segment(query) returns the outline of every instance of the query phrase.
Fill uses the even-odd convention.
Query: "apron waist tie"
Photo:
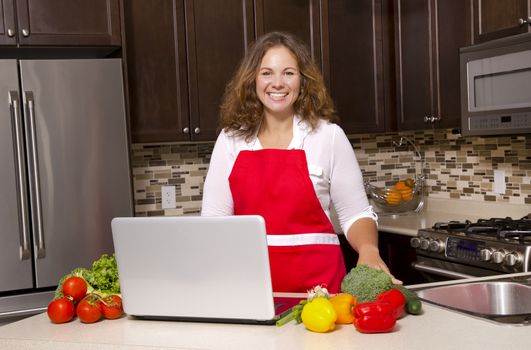
[[[333,245],[340,245],[339,240],[337,234],[333,233],[306,233],[302,234],[274,235],[267,234],[267,240],[268,246],[295,246],[316,244]]]

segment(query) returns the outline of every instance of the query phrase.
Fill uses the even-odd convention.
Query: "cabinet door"
[[[14,0],[0,0],[0,45],[16,45],[16,28],[15,21]]]
[[[273,31],[286,31],[296,36],[305,42],[311,51],[312,57],[319,66],[322,62],[321,33],[320,9],[328,0],[255,0],[255,24],[257,36]]]
[[[120,29],[119,0],[16,0],[18,21],[18,38],[20,45],[47,45],[70,46],[121,46]]]
[[[433,39],[430,35],[432,21],[431,0],[395,0],[395,40],[397,79],[397,125],[399,130],[420,129],[425,127],[423,117],[430,114],[435,110],[435,104],[433,90],[435,77],[432,72],[433,60],[432,51]]]
[[[435,2],[437,26],[434,30],[436,34],[436,65],[433,70],[436,76],[435,99],[437,102],[436,108],[433,115],[439,118],[435,123],[435,127],[442,128],[461,128],[460,76],[459,48],[472,45],[471,19],[471,5],[470,0],[439,0]]]
[[[531,17],[528,0],[474,0],[474,42],[479,43],[499,38],[531,31],[530,23]]]
[[[188,101],[186,67],[185,25],[183,2],[179,0],[142,0],[142,1],[124,1],[126,58],[128,89],[128,98],[131,134],[133,142],[154,142],[188,140],[190,136],[182,131],[189,125]]]
[[[470,1],[456,0],[395,0],[395,41],[397,76],[397,126],[399,130],[408,130],[429,128],[432,124],[425,121],[426,116],[435,118],[434,127],[456,127],[460,126],[459,47],[470,45]]]
[[[336,0],[328,2],[328,35],[327,40],[328,52],[324,55],[327,69],[325,72],[331,95],[340,118],[340,123],[346,133],[377,132],[385,131],[384,66],[384,58],[383,53],[384,47],[382,19],[382,1],[363,1]]]
[[[251,0],[226,0],[222,1],[200,0],[185,0],[188,65],[188,83],[190,107],[190,123],[188,127],[191,135],[191,140],[215,140],[219,117],[219,108],[226,85],[237,68],[238,64],[244,55],[247,46],[254,38],[252,29],[253,17],[253,5]]]
[[[379,242],[380,254],[393,275],[404,283],[404,285],[409,285],[427,282],[425,278],[416,270],[412,267],[412,263],[416,260],[417,255],[415,249],[411,247],[410,242],[411,237],[398,234],[383,232],[379,232]]]

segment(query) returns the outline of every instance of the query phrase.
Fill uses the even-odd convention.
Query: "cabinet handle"
[[[187,127],[186,126],[183,130],[183,133],[188,134],[190,131],[191,130]]]
[[[435,122],[440,120],[440,117],[432,116],[424,116],[424,122],[427,123],[435,123]]]
[[[196,127],[194,130],[195,135],[196,134],[199,134],[200,132],[200,128]]]
[[[24,37],[28,37],[30,34],[29,30],[27,29],[22,29],[22,34]]]
[[[14,37],[15,33],[16,32],[12,29],[10,27],[7,31],[8,38],[9,37]]]

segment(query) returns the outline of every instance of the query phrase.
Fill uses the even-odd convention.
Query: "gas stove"
[[[418,262],[416,268],[428,272],[449,272],[445,275],[457,278],[482,276],[503,273],[531,272],[531,214],[520,219],[503,218],[480,219],[475,222],[468,221],[463,222],[455,221],[437,223],[431,228],[418,230],[418,236],[411,239],[411,246],[416,248]]]

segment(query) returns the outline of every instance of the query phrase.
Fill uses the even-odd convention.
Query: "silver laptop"
[[[284,298],[275,305],[271,282],[264,218],[257,216],[227,216],[223,217],[140,217],[116,218],[112,220],[112,230],[124,308],[126,314],[140,318],[219,322],[273,324],[281,315],[298,302],[301,298]]]

